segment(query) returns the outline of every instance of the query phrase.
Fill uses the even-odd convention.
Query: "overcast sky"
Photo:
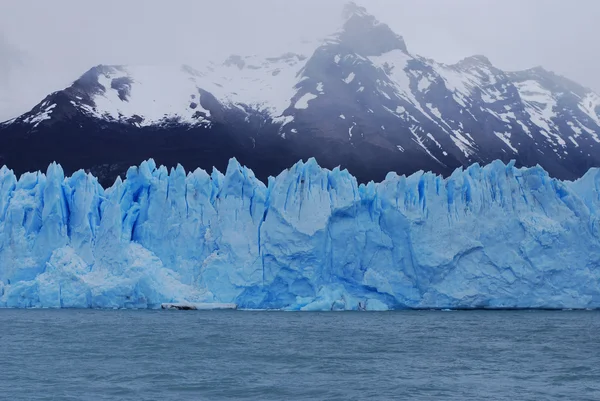
[[[30,108],[50,91],[63,88],[92,66],[99,64],[155,64],[160,63],[201,65],[204,60],[220,60],[232,53],[276,55],[295,48],[303,40],[311,40],[328,35],[338,28],[344,0],[108,0],[97,1],[79,0],[0,0],[3,4],[0,16],[0,92],[0,118]],[[600,1],[596,0],[396,0],[357,0],[371,13],[405,38],[409,51],[441,62],[452,63],[472,54],[485,54],[497,67],[508,70],[518,70],[540,65],[600,92],[597,41],[600,36]]]

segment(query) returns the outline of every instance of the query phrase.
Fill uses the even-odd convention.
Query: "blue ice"
[[[5,166],[0,171],[0,307],[107,308],[160,308],[161,303],[234,303],[244,309],[331,310],[380,310],[414,308],[600,308],[600,170],[592,169],[575,183],[552,179],[541,167],[520,168],[497,161],[489,165],[459,169],[447,178],[420,171],[407,177],[390,173],[383,182],[360,185],[347,170],[321,168],[314,159],[298,163],[264,184],[233,158],[224,174],[214,169],[210,174],[200,169],[186,173],[181,166],[170,170],[150,160],[129,169],[125,180],[118,179],[112,187],[103,190],[94,176],[79,171],[66,178],[60,165],[50,164],[46,173],[27,173],[18,178]]]

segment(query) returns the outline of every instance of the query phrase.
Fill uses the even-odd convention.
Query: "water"
[[[403,399],[422,400],[538,400],[543,399],[600,400],[600,312],[490,312],[304,313],[219,311],[215,312],[148,311],[0,310],[0,399],[5,400],[327,400]]]

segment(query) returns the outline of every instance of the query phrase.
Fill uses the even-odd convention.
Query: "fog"
[[[346,1],[330,0],[252,0],[180,0],[172,2],[161,0],[106,0],[99,2],[76,0],[55,0],[51,2],[34,0],[3,0],[0,16],[0,120],[22,113],[34,105],[49,92],[63,88],[91,67],[98,64],[157,64],[161,63],[201,65],[207,60],[219,61],[231,54],[254,54],[277,55],[287,51],[307,51],[311,42],[337,30],[341,22],[341,9]],[[518,70],[540,65],[600,92],[600,77],[596,72],[598,54],[595,45],[600,29],[596,21],[600,13],[600,2],[589,0],[570,2],[555,0],[357,0],[371,13],[405,38],[409,51],[441,62],[452,63],[472,54],[484,54],[498,67],[507,70]]]

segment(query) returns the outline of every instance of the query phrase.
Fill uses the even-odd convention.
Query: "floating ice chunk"
[[[237,309],[237,305],[233,303],[161,303],[161,309],[184,310],[233,310]]]

